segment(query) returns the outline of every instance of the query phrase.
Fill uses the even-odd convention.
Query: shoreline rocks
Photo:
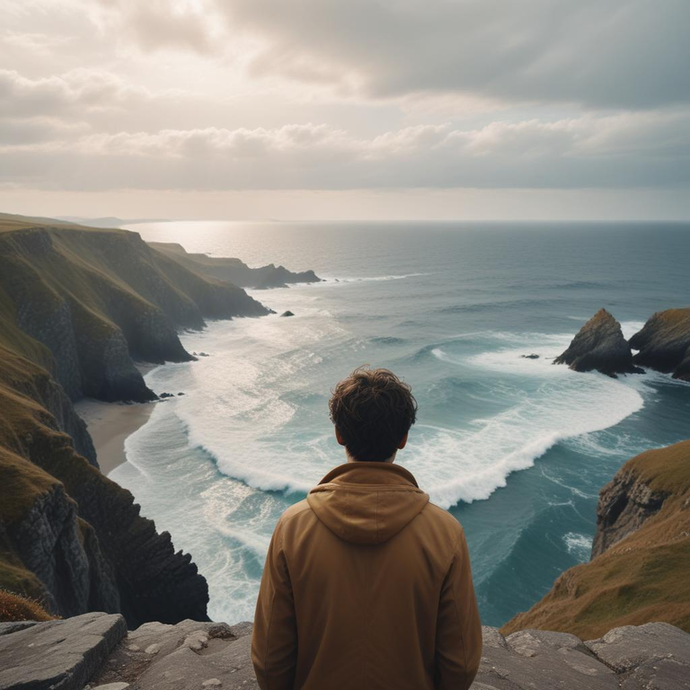
[[[630,339],[630,346],[637,351],[632,360],[637,364],[648,367],[665,373],[672,373],[673,378],[685,381],[690,381],[690,307],[678,309],[670,309],[656,313],[648,319],[643,328]]]
[[[622,373],[645,373],[642,369],[633,365],[633,356],[630,346],[624,338],[619,322],[605,309],[600,309],[580,330],[570,344],[567,350],[554,360],[553,364],[566,364],[574,371],[585,372],[595,370],[612,377]]]

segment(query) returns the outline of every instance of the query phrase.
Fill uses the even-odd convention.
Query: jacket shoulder
[[[430,502],[425,506],[424,511],[427,518],[440,528],[448,531],[449,535],[458,538],[465,533],[459,521],[448,511],[437,506]]]
[[[283,527],[293,518],[308,511],[308,512],[312,512],[311,508],[308,503],[307,499],[303,499],[286,509],[282,514],[278,522],[279,525]]]

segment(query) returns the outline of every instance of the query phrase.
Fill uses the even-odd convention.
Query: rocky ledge
[[[218,688],[229,690],[257,688],[250,655],[251,624],[243,623],[233,626],[222,623],[199,623],[187,620],[175,625],[148,623],[128,633],[121,616],[101,613],[91,613],[62,621],[13,623],[0,624],[0,690],[51,688],[55,690],[121,690],[130,689],[184,690]],[[552,690],[557,687],[572,690],[682,690],[690,687],[690,634],[665,623],[651,623],[640,626],[626,626],[612,630],[599,639],[585,642],[570,634],[533,630],[520,631],[505,637],[495,628],[483,627],[483,652],[480,670],[473,686],[475,690]]]
[[[620,324],[606,309],[600,309],[580,330],[570,344],[567,350],[554,360],[554,364],[568,364],[570,368],[576,371],[583,372],[595,370],[613,377],[620,373],[645,373],[634,365],[631,348],[623,335]]]

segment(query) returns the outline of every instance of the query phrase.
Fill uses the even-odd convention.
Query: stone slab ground
[[[200,623],[188,620],[176,625],[149,623],[127,633],[122,616],[91,613],[65,620],[42,623],[0,623],[0,690],[186,690],[250,690],[258,688],[250,658],[251,625],[246,622],[231,627],[223,623]],[[494,628],[483,627],[484,646],[481,667],[472,690],[690,690],[690,634],[664,623],[616,628],[600,639],[585,642],[570,634],[535,630],[520,631],[505,637]]]

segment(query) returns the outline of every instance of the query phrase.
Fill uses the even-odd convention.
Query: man
[[[481,630],[464,533],[456,518],[431,503],[410,472],[394,463],[397,451],[404,448],[416,414],[416,402],[409,387],[388,370],[359,368],[337,385],[329,404],[337,441],[346,448],[347,462],[330,471],[308,497],[285,511],[278,522],[269,548],[257,604],[252,644],[252,658],[261,690],[463,690],[470,687],[478,668],[481,652]]]

